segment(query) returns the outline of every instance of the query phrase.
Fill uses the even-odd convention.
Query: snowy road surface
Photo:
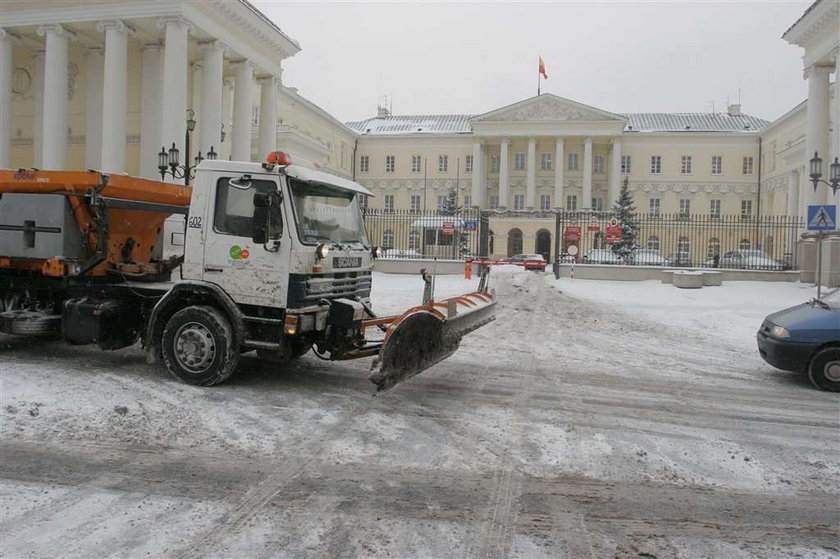
[[[765,313],[806,299],[812,292],[795,284],[732,284],[689,293],[655,283],[558,282],[533,272],[505,272],[497,275],[498,320],[465,339],[456,355],[381,397],[372,398],[366,362],[324,363],[310,354],[283,371],[244,356],[237,375],[222,387],[196,388],[177,383],[135,348],[111,353],[53,343],[39,345],[7,338],[0,340],[0,436],[0,554],[4,556],[330,557],[334,556],[529,557],[836,557],[840,552],[840,398],[812,389],[805,377],[773,370],[757,357],[753,335]],[[417,302],[420,280],[377,275],[375,305],[382,312]],[[440,278],[439,292],[455,293],[467,285],[459,278]]]

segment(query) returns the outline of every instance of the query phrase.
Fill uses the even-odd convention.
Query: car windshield
[[[356,199],[356,193],[328,185],[305,182],[290,178],[289,180],[300,240],[305,244],[332,243],[341,243],[368,246],[369,242],[365,230],[359,206]]]

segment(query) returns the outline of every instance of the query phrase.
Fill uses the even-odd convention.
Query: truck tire
[[[836,392],[840,392],[840,347],[829,346],[821,349],[816,352],[811,360],[808,371],[811,383],[816,387],[822,390]]]
[[[229,321],[223,313],[211,306],[191,306],[175,313],[166,324],[162,337],[162,355],[166,367],[173,376],[188,384],[204,386],[210,386],[225,381],[235,370],[240,354],[234,346],[233,331]]]
[[[0,313],[0,332],[12,335],[31,337],[56,338],[60,338],[61,332],[61,315],[49,315],[43,312],[24,310],[11,310]]]

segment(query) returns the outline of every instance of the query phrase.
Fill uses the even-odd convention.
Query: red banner
[[[606,242],[620,242],[622,239],[622,226],[608,226],[606,229]]]
[[[566,226],[564,233],[564,239],[570,241],[579,241],[581,238],[581,226]]]

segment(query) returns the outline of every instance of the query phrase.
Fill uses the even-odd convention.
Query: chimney
[[[380,105],[377,109],[377,118],[385,118],[390,116],[390,113],[388,108],[382,105]]]
[[[741,113],[741,105],[739,104],[732,104],[730,105],[729,105],[727,110],[729,115],[732,116],[742,116]]]

